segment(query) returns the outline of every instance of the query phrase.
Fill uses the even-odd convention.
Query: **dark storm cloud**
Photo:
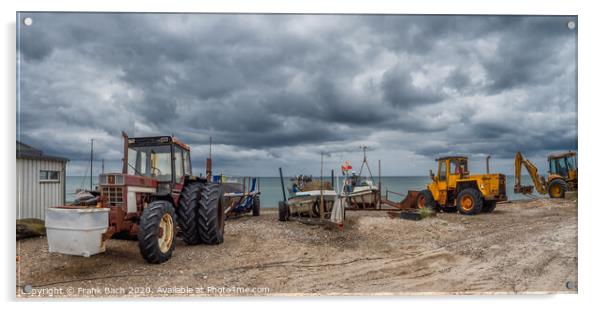
[[[517,149],[534,151],[576,148],[576,34],[565,26],[574,17],[468,16],[353,16],[183,14],[118,14],[22,13],[35,21],[31,27],[20,26],[21,86],[19,123],[21,139],[49,152],[83,161],[87,158],[89,139],[96,138],[98,157],[117,162],[121,159],[120,132],[125,129],[131,136],[175,134],[200,151],[206,150],[211,135],[225,166],[236,166],[241,160],[258,162],[257,167],[270,166],[276,160],[302,161],[316,152],[334,153],[360,143],[372,143],[374,147],[393,152],[410,152],[429,157],[452,152],[496,153],[509,158]],[[195,161],[199,163],[205,154],[195,154]]]

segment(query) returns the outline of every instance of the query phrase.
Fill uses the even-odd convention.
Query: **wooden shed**
[[[16,188],[17,194],[16,198],[17,206],[17,219],[34,218],[45,220],[45,211],[46,207],[61,205],[65,204],[66,176],[65,170],[68,159],[63,157],[53,156],[45,154],[40,150],[23,143],[17,141],[16,152],[16,172],[17,184]]]

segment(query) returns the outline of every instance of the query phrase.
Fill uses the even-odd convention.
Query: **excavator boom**
[[[515,156],[515,183],[514,192],[517,193],[527,194],[531,194],[533,190],[533,187],[538,191],[537,192],[543,195],[547,193],[546,192],[544,181],[538,174],[538,171],[535,165],[529,160],[524,158],[520,152],[517,152]],[[523,164],[528,172],[533,182],[534,186],[525,186],[521,186],[521,171]]]

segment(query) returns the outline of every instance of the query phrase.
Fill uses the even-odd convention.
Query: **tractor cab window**
[[[567,157],[566,160],[567,168],[569,171],[573,171],[577,169],[576,161],[574,156],[570,156],[572,157]]]
[[[189,176],[192,175],[190,160],[190,155],[189,151],[184,150],[183,153],[184,170],[184,174]]]
[[[176,182],[180,182],[183,175],[184,175],[183,156],[183,150],[179,147],[174,147],[174,165],[176,180]]]
[[[566,177],[567,176],[567,172],[566,159],[564,158],[555,158],[557,159],[552,159],[550,162],[550,171],[551,173]]]
[[[446,166],[446,161],[440,161],[439,164],[439,180],[443,181],[446,180],[447,167]]]
[[[146,176],[148,168],[147,161],[147,153],[135,148],[128,148],[128,174],[135,175]]]
[[[167,145],[160,145],[158,146],[130,146],[128,150],[128,174],[144,176],[156,178],[160,182],[172,182],[172,169],[171,146]]]
[[[462,160],[455,159],[450,161],[450,174],[458,175],[462,175],[467,173],[468,169],[467,168],[467,162],[464,160]]]

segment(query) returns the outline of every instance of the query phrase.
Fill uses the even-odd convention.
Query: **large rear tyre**
[[[223,205],[223,193],[220,184],[215,184],[209,183],[204,185],[202,190],[197,214],[198,234],[200,241],[205,244],[221,244],[224,240],[225,217]]]
[[[252,215],[255,216],[260,216],[260,200],[259,196],[254,196],[253,199],[253,204]]]
[[[285,202],[284,201],[280,201],[279,204],[279,214],[278,212],[279,217],[279,221],[287,221],[289,217],[289,209]]]
[[[483,203],[482,212],[486,213],[490,213],[493,212],[496,207],[496,201],[486,201]]]
[[[483,200],[480,192],[473,188],[466,188],[460,192],[457,198],[457,209],[461,214],[468,215],[475,215],[481,212],[483,205]]]
[[[181,232],[182,238],[187,245],[196,245],[201,243],[201,241],[198,232],[197,215],[200,203],[202,188],[203,190],[203,184],[199,183],[189,183],[183,190],[179,201],[179,205],[176,211],[177,217],[177,222]]]
[[[147,262],[157,264],[165,262],[171,258],[175,245],[175,240],[174,209],[172,205],[169,201],[161,200],[157,200],[150,203],[144,210],[140,219],[140,223],[138,235],[138,243],[141,255]]]
[[[566,182],[562,179],[555,179],[550,182],[550,183],[548,187],[548,191],[550,198],[563,198],[565,197],[565,193],[568,189],[568,186]]]
[[[418,209],[429,208],[433,209],[433,211],[436,207],[436,205],[433,196],[429,189],[425,189],[427,190],[422,190],[417,196],[417,198],[416,205]]]

